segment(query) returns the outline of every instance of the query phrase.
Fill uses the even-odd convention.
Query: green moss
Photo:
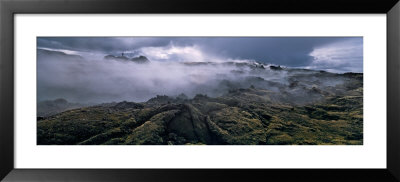
[[[127,136],[126,142],[123,144],[143,145],[156,145],[165,144],[166,140],[164,142],[163,135],[165,132],[164,127],[160,124],[155,123],[151,121],[147,121],[142,125],[133,130],[131,134]]]
[[[223,109],[219,112],[214,113],[211,117],[210,120],[215,123],[218,129],[213,129],[216,131],[225,131],[218,134],[222,136],[224,141],[228,143],[243,144],[255,144],[262,143],[266,141],[266,137],[265,130],[263,126],[261,121],[257,119],[253,119],[251,114],[236,107],[232,107]]]
[[[80,145],[98,145],[104,143],[109,140],[110,140],[110,138],[120,137],[125,134],[120,128],[114,128],[110,130],[103,133],[101,133],[90,138],[82,142],[78,143]]]
[[[39,120],[37,126],[37,138],[38,144],[51,145],[93,144],[120,145],[124,144],[143,145],[176,145],[193,144],[197,145],[206,144],[254,145],[260,144],[281,145],[359,145],[363,144],[363,104],[362,94],[357,93],[363,89],[351,89],[346,96],[329,96],[323,101],[310,104],[298,105],[287,103],[278,103],[274,101],[274,97],[282,97],[286,94],[276,95],[272,92],[259,89],[251,88],[232,91],[226,95],[216,98],[200,95],[193,99],[175,100],[171,98],[161,97],[145,103],[131,105],[127,102],[119,105],[119,107],[107,106],[96,106],[70,110]]]

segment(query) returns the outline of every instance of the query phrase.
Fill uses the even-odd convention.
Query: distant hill
[[[121,56],[108,55],[104,57],[104,59],[111,60],[125,61],[129,61],[137,63],[149,63],[150,61],[150,60],[146,58],[148,57],[142,56],[135,57],[133,58],[129,58],[125,56],[121,55]]]
[[[60,98],[59,99],[42,101],[37,103],[37,117],[42,119],[49,116],[68,110],[83,107],[87,105],[76,103],[71,103],[64,99]]]
[[[137,63],[149,63],[150,61],[150,60],[146,58],[148,57],[143,56],[138,56],[140,57],[135,57],[129,60],[134,62]]]
[[[40,56],[53,57],[59,57],[73,59],[82,59],[84,58],[78,55],[68,54],[67,54],[63,52],[59,51],[55,51],[42,49],[38,48],[40,49],[37,49],[37,54],[40,58]]]
[[[104,57],[104,59],[113,60],[127,61],[129,59],[127,57],[123,56],[116,56],[112,55],[108,55]]]

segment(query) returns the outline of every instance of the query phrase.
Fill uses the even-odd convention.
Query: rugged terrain
[[[171,96],[159,95],[144,102],[127,102],[109,103],[72,109],[48,116],[38,118],[37,126],[37,144],[42,145],[97,145],[101,144],[110,145],[173,145],[196,144],[219,145],[354,145],[363,144],[363,75],[359,73],[350,73],[340,74],[311,70],[283,68],[279,66],[268,66],[260,64],[236,63],[222,63],[228,65],[233,65],[238,68],[244,67],[252,73],[263,73],[258,76],[244,72],[240,69],[233,71],[233,74],[246,74],[242,80],[233,80],[221,79],[217,92],[222,94],[209,96],[201,94],[190,97],[183,94]],[[184,63],[188,66],[210,65],[215,63]]]
[[[82,107],[90,105],[91,104],[83,105],[85,104],[75,103],[71,103],[64,99],[58,98],[60,99],[51,100],[47,100],[38,102],[37,107],[37,113],[38,119],[43,119],[41,118],[46,117],[68,110]]]

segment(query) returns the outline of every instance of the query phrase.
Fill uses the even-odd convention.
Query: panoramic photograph
[[[363,145],[363,37],[358,37],[37,37],[37,145]]]

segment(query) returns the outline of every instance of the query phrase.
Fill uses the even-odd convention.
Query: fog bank
[[[225,94],[230,90],[240,88],[248,88],[253,85],[257,88],[267,89],[276,92],[293,92],[293,94],[300,94],[306,89],[318,86],[321,89],[328,89],[333,86],[343,84],[345,80],[326,77],[317,77],[313,75],[319,71],[308,71],[285,69],[272,70],[268,65],[249,60],[229,60],[214,62],[178,61],[152,61],[146,64],[139,64],[129,61],[125,61],[87,58],[80,56],[67,54],[59,52],[38,49],[38,60],[37,71],[38,101],[50,100],[61,98],[78,103],[98,103],[126,101],[143,102],[158,95],[176,96],[182,93],[191,98],[198,94],[205,94],[212,97],[216,97]],[[290,87],[294,83],[298,85],[298,81],[302,87]]]

